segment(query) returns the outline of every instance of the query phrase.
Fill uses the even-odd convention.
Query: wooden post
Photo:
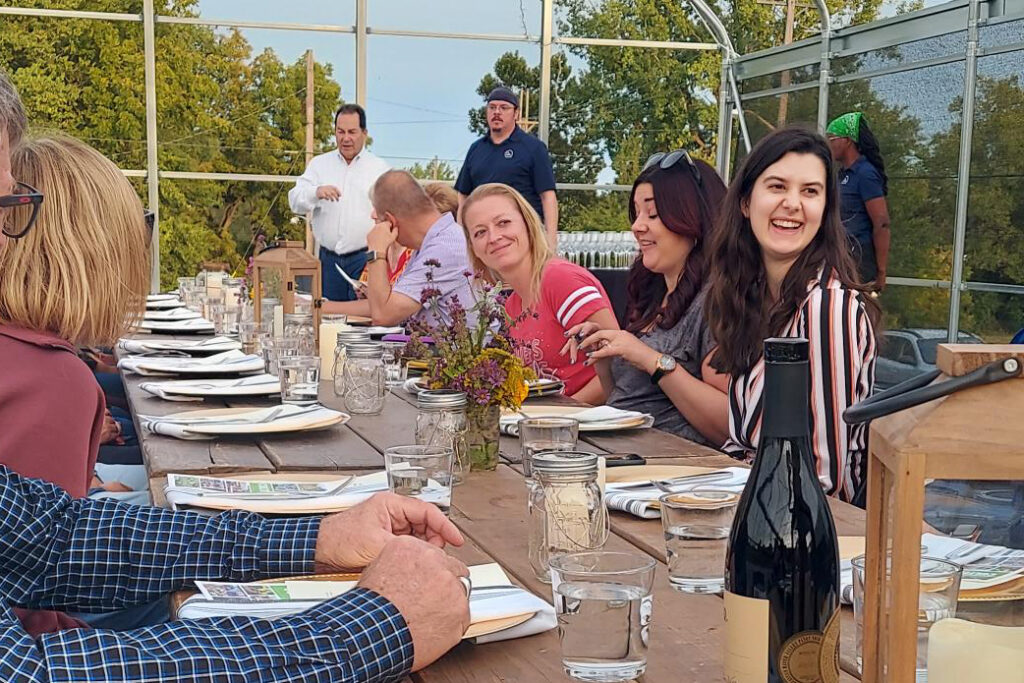
[[[314,87],[315,83],[314,74],[314,60],[313,51],[310,49],[305,52],[306,66],[305,129],[305,163],[307,168],[313,157],[314,153],[315,118],[314,101]],[[314,238],[311,227],[311,213],[306,215],[305,248],[311,254],[315,255]]]

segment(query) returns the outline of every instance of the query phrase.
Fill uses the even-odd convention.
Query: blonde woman
[[[462,216],[472,263],[476,271],[491,275],[513,290],[506,303],[506,310],[513,319],[520,319],[511,332],[520,345],[519,354],[541,376],[565,381],[565,394],[587,403],[603,403],[604,396],[593,366],[584,364],[584,358],[573,359],[561,353],[569,329],[586,322],[594,323],[601,329],[619,329],[610,301],[600,282],[586,269],[555,257],[546,237],[546,231],[534,209],[517,191],[506,184],[484,184],[474,190],[462,205]]]
[[[104,425],[105,401],[91,370],[76,355],[76,347],[110,346],[123,334],[129,321],[142,315],[148,280],[149,260],[143,210],[137,195],[116,166],[91,147],[71,138],[55,137],[25,141],[12,155],[12,176],[45,196],[32,229],[0,249],[0,377],[0,461],[20,474],[49,480],[77,498],[85,496],[90,486]]]

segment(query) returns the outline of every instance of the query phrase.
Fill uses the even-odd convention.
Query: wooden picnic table
[[[388,394],[383,412],[375,416],[354,416],[347,423],[319,432],[210,441],[187,441],[139,433],[156,504],[163,502],[162,489],[167,472],[222,474],[256,472],[289,472],[361,471],[383,468],[383,450],[389,446],[414,443],[415,397],[398,388]],[[606,549],[645,553],[658,560],[647,681],[721,682],[724,616],[720,596],[682,594],[668,587],[661,523],[613,511],[610,537]],[[550,602],[551,588],[536,579],[529,564],[527,546],[526,488],[521,472],[518,439],[502,436],[500,449],[503,462],[494,472],[473,472],[453,491],[452,519],[468,539],[466,546],[451,552],[468,563],[498,562],[514,581]],[[525,683],[569,680],[562,670],[557,634],[554,630],[532,637],[484,645],[461,644],[432,666],[411,676],[414,681],[428,683],[463,683],[482,681]],[[581,447],[597,453],[634,452],[658,463],[718,467],[736,465],[736,461],[719,452],[654,428],[617,433],[581,434]],[[176,403],[153,398],[138,388],[144,377],[125,375],[125,382],[133,413],[162,415],[195,408],[254,405],[250,402]],[[864,535],[864,511],[831,499],[839,535]],[[853,619],[849,609],[844,609],[842,640],[842,681],[856,681],[853,653]],[[329,382],[321,383],[320,400],[326,407],[345,410]]]

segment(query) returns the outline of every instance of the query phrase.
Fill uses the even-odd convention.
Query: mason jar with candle
[[[467,420],[466,415],[467,398],[465,392],[441,389],[421,391],[417,396],[418,406],[415,437],[417,445],[452,447],[454,455],[452,471],[453,485],[461,484],[469,470],[469,462],[466,441]]]
[[[543,452],[533,455],[533,466],[535,484],[529,491],[529,561],[539,581],[551,583],[549,561],[558,555],[602,548],[608,538],[609,520],[598,481],[598,456],[591,453],[568,451],[564,452]]]

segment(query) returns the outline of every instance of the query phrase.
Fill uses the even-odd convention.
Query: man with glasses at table
[[[462,545],[462,534],[434,505],[383,493],[349,510],[325,517],[270,520],[251,513],[229,512],[213,517],[101,500],[73,499],[53,484],[22,477],[0,465],[0,680],[22,683],[154,681],[159,682],[394,682],[431,663],[459,642],[469,624],[467,567],[441,550],[447,544]],[[195,580],[244,581],[328,571],[361,571],[358,587],[307,611],[273,621],[241,617],[172,622],[143,629],[117,632],[82,628],[30,637],[12,608],[112,610],[145,603],[169,592],[190,587]],[[24,111],[14,87],[0,70],[0,248],[29,232],[41,195],[18,184],[11,174],[11,149],[19,143],[27,125]]]
[[[554,248],[557,239],[558,209],[552,164],[548,150],[544,142],[522,130],[518,125],[519,105],[517,96],[507,87],[497,87],[490,92],[487,99],[486,116],[489,133],[470,146],[455,185],[459,195],[460,206],[476,187],[489,183],[503,183],[516,189],[530,204],[543,220],[549,242]]]

